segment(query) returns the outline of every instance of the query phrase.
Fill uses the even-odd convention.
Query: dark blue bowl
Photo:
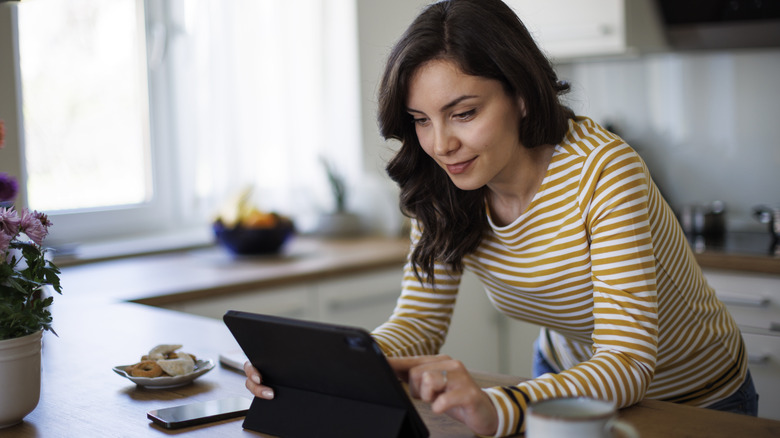
[[[216,221],[212,227],[217,240],[222,245],[234,254],[247,255],[274,254],[278,252],[289,238],[294,234],[294,225],[288,220],[280,218],[276,226],[269,228],[246,228],[239,226],[232,228],[225,227],[220,221]]]

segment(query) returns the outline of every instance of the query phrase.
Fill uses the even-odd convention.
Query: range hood
[[[726,49],[780,47],[780,0],[657,0],[660,14],[664,24],[668,43],[671,48],[683,50],[710,49]]]

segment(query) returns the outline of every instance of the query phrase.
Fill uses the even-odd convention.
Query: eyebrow
[[[439,112],[444,112],[449,109],[455,106],[461,102],[465,100],[478,97],[479,96],[473,95],[463,95],[447,103],[440,108]],[[407,107],[407,112],[413,112],[417,113],[424,114],[423,112],[412,108]]]

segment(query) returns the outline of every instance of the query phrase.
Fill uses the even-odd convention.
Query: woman
[[[524,411],[531,402],[552,397],[587,396],[612,400],[621,408],[648,398],[756,414],[757,399],[748,371],[744,344],[735,322],[707,284],[670,209],[655,186],[642,160],[623,140],[584,117],[577,117],[559,102],[559,95],[567,90],[515,14],[500,0],[452,0],[433,3],[415,20],[391,52],[380,88],[379,120],[383,136],[401,141],[401,148],[386,169],[401,188],[401,208],[413,220],[412,249],[405,271],[402,294],[391,318],[372,333],[398,373],[408,377],[412,394],[430,402],[435,412],[447,412],[481,435],[506,436],[524,431]],[[460,362],[436,354],[444,342],[463,270],[470,269],[481,279],[493,304],[505,314],[544,327],[537,342],[535,378],[513,386],[479,389]],[[247,387],[259,397],[268,392],[255,369],[247,365]]]

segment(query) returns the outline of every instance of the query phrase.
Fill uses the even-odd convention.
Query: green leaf
[[[61,271],[54,263],[46,259],[46,250],[32,241],[23,241],[16,238],[10,243],[9,247],[15,250],[10,253],[10,257],[0,257],[0,339],[10,339],[30,334],[40,330],[52,331],[52,316],[49,309],[55,299],[51,296],[45,296],[42,292],[42,288],[49,286],[62,295],[62,286],[60,280]]]

